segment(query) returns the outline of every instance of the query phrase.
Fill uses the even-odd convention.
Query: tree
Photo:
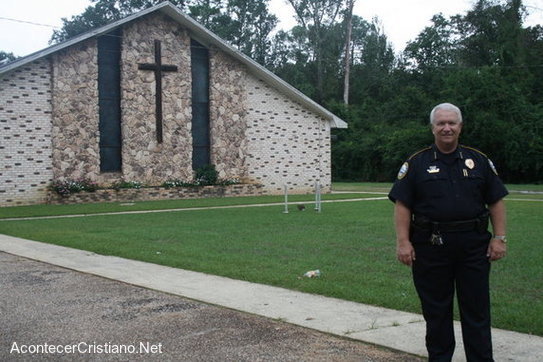
[[[367,98],[378,102],[384,101],[395,95],[389,93],[390,89],[389,82],[391,73],[395,64],[395,56],[391,46],[379,23],[378,19],[374,19],[373,23],[369,24],[356,21],[362,31],[354,31],[353,33],[361,38],[353,38],[358,45],[358,49],[353,57],[354,64],[352,68],[353,80],[353,89],[351,93],[351,103],[356,102],[360,103],[367,102]]]
[[[455,25],[455,17],[451,20],[447,19],[441,14],[433,15],[431,26],[427,27],[419,34],[415,40],[408,43],[405,49],[404,54],[410,63],[409,65],[414,68],[423,69],[438,67],[449,66],[457,64],[458,37],[459,35]]]
[[[345,104],[349,104],[349,95],[350,75],[351,53],[352,29],[352,14],[355,0],[347,0],[347,8],[345,21],[346,25],[345,51],[344,84],[344,88],[343,99]]]
[[[216,33],[218,35],[224,38],[228,30],[226,29],[230,21],[231,20],[222,13],[223,6],[224,8],[223,0],[193,0],[188,6],[191,16],[197,21],[205,27]]]
[[[54,30],[50,43],[58,43],[67,40],[85,32],[108,24],[121,19],[131,14],[158,4],[165,0],[91,0],[95,5],[87,7],[82,14],[74,16],[69,20],[66,18],[62,18],[63,25],[60,30]],[[173,4],[181,8],[184,6],[185,0],[168,0]]]
[[[16,59],[18,58],[12,53],[8,53],[4,51],[0,51],[0,66],[8,63]]]
[[[510,66],[522,62],[523,51],[520,46],[522,35],[522,21],[524,9],[521,0],[510,0],[503,6],[496,0],[478,0],[473,10],[469,11],[459,24],[459,30],[463,35],[461,53],[462,58],[465,63],[473,66],[494,65]]]
[[[232,25],[230,35],[225,39],[230,40],[231,44],[244,53],[262,64],[265,64],[270,44],[269,36],[272,30],[276,27],[278,20],[276,16],[269,13],[267,4],[268,0],[228,0],[226,10],[227,15],[232,19]]]
[[[229,42],[238,49],[263,64],[267,61],[270,44],[269,35],[275,27],[278,21],[274,15],[269,13],[267,4],[269,0],[169,0],[182,10],[188,10],[191,16],[204,26]],[[72,17],[70,21],[63,17],[63,27],[59,31],[54,31],[51,42],[58,42],[63,41],[85,32],[123,18],[131,14],[156,5],[165,0],[91,0],[95,5],[87,7],[83,13]]]
[[[338,15],[343,8],[344,4],[344,0],[288,0],[294,10],[296,18],[301,26],[306,30],[315,55],[315,60],[317,69],[316,73],[317,83],[317,101],[323,102],[324,67],[325,49],[325,33],[327,29],[331,29],[336,22]]]

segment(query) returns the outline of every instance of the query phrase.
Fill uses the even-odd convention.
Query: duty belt
[[[489,216],[487,212],[477,218],[473,219],[459,221],[445,222],[435,222],[424,216],[413,215],[412,222],[413,227],[417,229],[431,231],[435,233],[448,232],[462,232],[476,230],[483,232],[488,229]]]

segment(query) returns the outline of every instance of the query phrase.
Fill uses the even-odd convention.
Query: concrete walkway
[[[421,315],[397,311],[274,287],[136,261],[109,256],[100,255],[90,252],[12,237],[0,234],[0,251],[131,284],[249,313],[279,320],[320,331],[388,347],[413,354],[425,356],[426,352],[424,345],[424,323]],[[543,338],[504,330],[493,329],[495,361],[541,361],[543,354]],[[457,350],[455,354],[455,361],[465,361],[459,327],[457,323]]]

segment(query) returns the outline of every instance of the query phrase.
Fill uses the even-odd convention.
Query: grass
[[[384,200],[374,201],[331,203],[323,204],[323,213],[315,213],[310,207],[302,213],[291,205],[289,214],[282,214],[283,206],[255,207],[234,209],[181,211],[177,212],[38,220],[0,221],[0,233],[87,250],[102,254],[112,255],[293,289],[406,311],[420,313],[420,306],[412,283],[410,270],[396,261],[392,217],[393,204]],[[493,326],[500,328],[543,336],[543,305],[540,300],[543,290],[543,254],[539,250],[539,239],[543,232],[543,202],[507,201],[510,246],[508,258],[493,264],[491,273],[493,312]],[[279,202],[272,197],[184,201],[192,205],[252,202]],[[349,191],[379,192],[389,186],[372,185],[368,187],[356,184]],[[322,277],[315,279],[300,278],[303,273],[313,269],[321,269]],[[299,196],[301,201],[312,200],[311,195]],[[163,207],[162,203],[151,203],[151,207]],[[50,207],[54,214],[59,210]],[[41,212],[48,212],[46,206]]]
[[[37,205],[8,207],[0,208],[0,219],[11,218],[33,217],[48,216],[71,215],[86,215],[104,213],[149,210],[166,210],[184,208],[193,208],[238,205],[263,204],[281,203],[284,202],[284,196],[278,195],[274,196],[209,198],[205,199],[186,199],[172,200],[152,201],[128,203],[95,203],[68,205]],[[328,194],[322,195],[322,200],[335,200],[366,197],[356,193],[348,193],[346,194]],[[288,202],[306,202],[308,206],[316,200],[314,195],[307,194],[305,195],[288,195]],[[372,196],[382,196],[384,195],[376,194]]]

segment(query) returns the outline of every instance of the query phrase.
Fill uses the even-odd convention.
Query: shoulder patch
[[[399,180],[403,179],[407,174],[409,169],[409,163],[407,162],[405,162],[401,167],[398,173],[397,178]]]

